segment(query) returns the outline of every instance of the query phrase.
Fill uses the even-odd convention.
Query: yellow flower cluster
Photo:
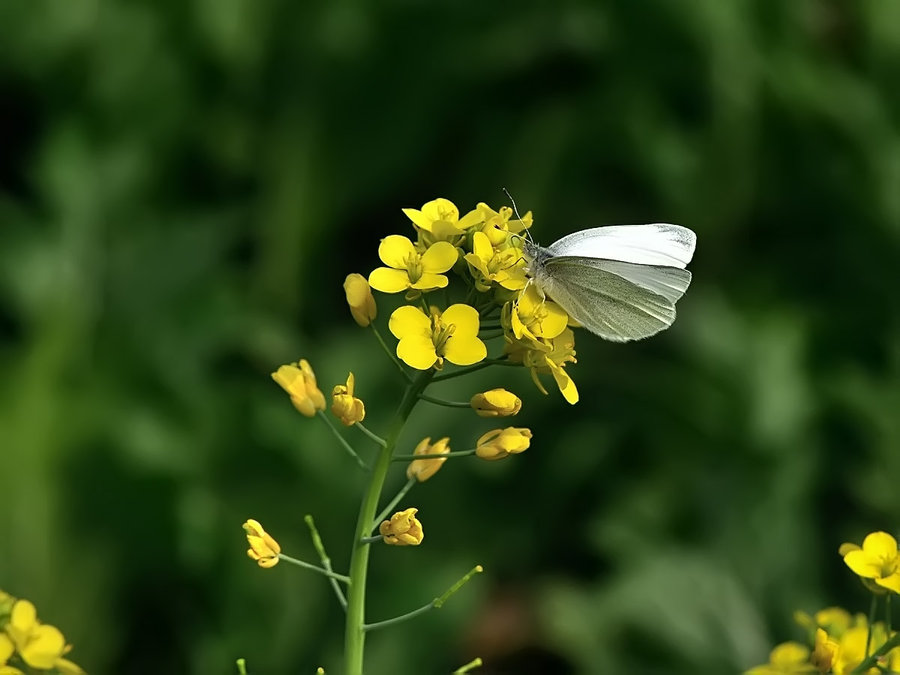
[[[769,662],[746,671],[745,675],[771,675],[803,673],[832,673],[836,675],[848,675],[859,672],[875,675],[885,672],[900,672],[900,636],[881,622],[870,623],[863,614],[852,616],[843,608],[833,607],[819,611],[813,617],[799,611],[795,617],[798,623],[809,631],[812,647],[796,642],[781,643],[771,651]],[[900,552],[897,541],[892,535],[884,532],[873,532],[866,536],[861,546],[850,543],[842,544],[839,551],[845,563],[877,597],[900,592]]]
[[[566,364],[575,362],[574,335],[569,325],[576,325],[563,309],[542,295],[536,286],[527,282],[522,233],[533,224],[531,212],[518,219],[508,206],[495,210],[483,202],[463,216],[453,202],[439,197],[423,205],[421,209],[404,209],[416,235],[414,240],[402,234],[390,234],[381,241],[377,252],[383,264],[368,275],[368,287],[384,293],[404,293],[407,303],[392,312],[388,327],[398,342],[395,353],[400,360],[416,370],[442,369],[445,361],[461,366],[475,365],[488,357],[487,339],[503,336],[504,344],[498,358],[528,367],[539,390],[547,393],[537,376],[549,373],[568,403],[578,402],[578,390],[566,371]],[[368,326],[376,314],[376,304],[362,275],[350,274],[345,283],[348,304],[357,323]],[[447,303],[449,297],[465,298],[463,302]],[[437,289],[444,304],[434,301]],[[451,284],[450,274],[461,283]]]
[[[71,649],[60,630],[52,625],[42,623],[38,620],[35,606],[28,600],[16,599],[0,590],[0,675],[25,675],[18,665],[37,670],[53,670],[64,675],[84,675],[84,671],[78,666],[64,657]]]

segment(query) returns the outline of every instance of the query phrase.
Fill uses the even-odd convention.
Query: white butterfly
[[[620,225],[586,229],[566,236],[545,248],[526,240],[523,244],[528,274],[541,290],[584,327],[605,339],[619,342],[645,338],[671,326],[676,316],[675,303],[686,292],[691,280],[691,273],[685,269],[695,251],[696,235],[689,229],[674,224],[656,223],[640,225]]]

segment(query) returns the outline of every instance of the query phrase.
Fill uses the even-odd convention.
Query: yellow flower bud
[[[262,527],[259,522],[252,519],[248,519],[243,526],[250,547],[247,552],[248,556],[257,562],[260,567],[270,568],[277,564],[279,560],[278,556],[281,551],[281,547]]]
[[[343,285],[352,316],[359,326],[366,327],[377,317],[377,307],[368,282],[362,275],[354,273],[347,276]]]
[[[837,641],[829,637],[825,630],[819,627],[816,631],[814,648],[809,659],[810,663],[814,666],[822,673],[826,673],[831,672],[841,647]]]
[[[406,545],[415,546],[421,544],[424,537],[422,524],[415,516],[417,508],[410,508],[403,511],[395,513],[390,520],[383,521],[379,527],[379,532],[383,537],[385,543],[391,545]]]
[[[324,410],[326,406],[324,395],[317,387],[315,374],[306,359],[301,359],[298,364],[281,365],[276,372],[272,373],[272,378],[288,393],[295,408],[304,415],[308,417],[313,417],[317,410]]]
[[[420,482],[424,482],[434,475],[441,467],[447,458],[431,458],[429,459],[419,459],[411,461],[407,469],[406,475],[408,479],[416,478]],[[425,455],[448,454],[450,450],[448,437],[444,437],[432,445],[430,437],[426,437],[417,446],[414,451],[414,455]]]
[[[520,411],[522,404],[521,399],[514,394],[502,388],[496,388],[473,396],[470,401],[471,407],[475,410],[476,414],[482,417],[503,417],[516,415]]]
[[[476,445],[476,455],[482,459],[491,460],[496,460],[504,458],[511,454],[518,454],[529,448],[532,435],[531,431],[526,428],[508,427],[504,429],[497,429],[486,433],[479,438]]]
[[[353,373],[349,373],[346,385],[338,385],[333,388],[333,402],[331,410],[334,415],[339,418],[344,425],[349,426],[362,421],[365,417],[365,409],[363,401],[354,396],[354,391],[355,379]]]

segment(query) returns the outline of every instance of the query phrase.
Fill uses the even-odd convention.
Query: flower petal
[[[875,560],[861,549],[855,551],[851,551],[844,556],[844,561],[851,570],[860,577],[869,578],[878,578],[881,574],[881,566],[880,561]]]
[[[891,575],[880,579],[875,579],[875,583],[882,587],[892,590],[896,593],[900,594],[900,573],[895,573]]]
[[[46,669],[53,667],[54,663],[62,654],[65,647],[65,640],[61,631],[52,625],[42,624],[35,628],[30,634],[28,643],[19,650],[24,661],[33,668]]]
[[[412,284],[412,288],[419,290],[429,290],[437,288],[445,288],[448,284],[448,278],[441,274],[425,272],[416,283]]]
[[[475,308],[465,304],[457,303],[447,308],[442,315],[443,322],[446,324],[452,324],[456,326],[454,336],[466,335],[471,336],[477,334],[480,322],[478,312]]]
[[[446,198],[438,198],[424,204],[422,208],[422,212],[428,220],[435,221],[441,220],[451,222],[457,222],[459,215],[459,211],[455,204]]]
[[[563,396],[568,403],[574,405],[579,401],[579,395],[575,384],[562,367],[558,366],[548,359],[548,361],[551,365],[551,372],[558,387]]]
[[[863,542],[862,547],[867,554],[889,559],[896,558],[898,555],[897,540],[891,535],[885,532],[873,532],[866,536]]]
[[[448,338],[444,348],[444,356],[452,363],[463,366],[470,365],[482,361],[487,355],[487,350],[485,345],[477,336],[464,334],[460,335],[454,334]]]
[[[392,269],[387,267],[381,267],[374,270],[369,277],[369,285],[379,291],[387,293],[395,293],[403,291],[410,287],[410,282],[408,274],[405,270]]]
[[[474,233],[472,243],[472,250],[474,254],[483,260],[490,261],[494,254],[493,247],[488,237],[484,233],[479,231]]]
[[[380,259],[388,266],[397,269],[405,269],[407,257],[416,252],[412,243],[407,237],[400,235],[389,235],[381,241],[378,251]]]
[[[430,340],[431,330],[431,321],[429,317],[425,315],[423,311],[416,307],[411,305],[404,305],[395,310],[392,314],[389,320],[389,329],[394,336],[398,338],[415,335],[424,337]]]
[[[438,273],[446,272],[456,263],[458,256],[457,248],[445,241],[439,241],[429,247],[421,257],[422,266],[425,272]]]
[[[430,230],[430,221],[420,210],[409,208],[405,208],[401,210],[414,224],[416,226],[427,231]]]
[[[419,370],[427,370],[433,365],[437,359],[435,348],[433,343],[429,336],[410,334],[402,338],[397,345],[397,356],[408,365]]]

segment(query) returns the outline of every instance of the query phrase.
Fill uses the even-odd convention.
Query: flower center
[[[456,326],[453,324],[445,324],[438,313],[432,311],[432,340],[437,354],[442,354],[447,342],[455,331]]]
[[[424,273],[424,270],[420,254],[413,252],[404,261],[410,281],[414,284],[419,281]]]

